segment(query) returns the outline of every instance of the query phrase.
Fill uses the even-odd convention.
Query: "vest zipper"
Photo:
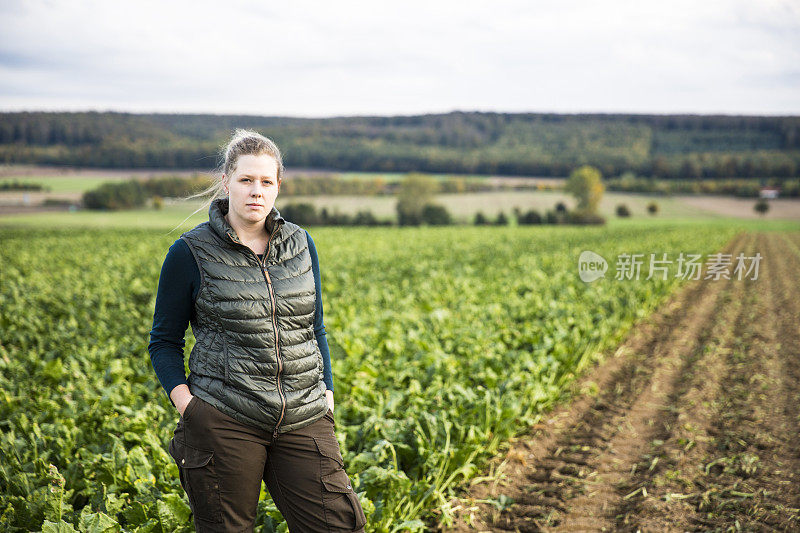
[[[276,225],[269,237],[267,247],[264,256],[263,261],[259,261],[257,255],[249,247],[245,246],[256,259],[260,266],[269,290],[271,298],[271,317],[273,325],[276,348],[276,353],[278,364],[278,369],[276,375],[276,380],[278,393],[281,400],[281,414],[274,428],[272,442],[276,440],[278,436],[278,428],[284,417],[286,404],[285,397],[281,388],[280,376],[283,367],[280,355],[278,333],[276,318],[276,304],[274,291],[269,274],[265,266],[265,263],[268,256],[271,243],[272,236],[276,233],[279,226]],[[230,234],[229,237],[236,242]],[[238,242],[243,246],[242,242]]]
[[[286,403],[281,386],[280,376],[282,371],[282,361],[280,355],[277,324],[275,316],[276,310],[276,305],[273,287],[268,271],[264,267],[262,270],[267,281],[271,296],[272,306],[272,318],[275,337],[276,348],[276,352],[278,363],[278,370],[276,376],[278,393],[281,399],[281,414],[275,426],[273,434],[273,442],[278,438],[278,428],[283,419],[285,412],[285,407]]]

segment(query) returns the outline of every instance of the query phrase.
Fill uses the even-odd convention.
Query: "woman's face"
[[[266,217],[273,207],[279,191],[279,183],[277,179],[278,167],[276,160],[271,155],[264,154],[260,155],[244,155],[239,157],[232,175],[223,177],[224,186],[229,195],[229,217],[235,217],[240,223],[248,225],[263,223]]]

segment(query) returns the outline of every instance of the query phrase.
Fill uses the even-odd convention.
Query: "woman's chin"
[[[266,212],[257,210],[250,210],[239,214],[239,218],[245,222],[251,224],[263,223],[266,220],[267,214]]]

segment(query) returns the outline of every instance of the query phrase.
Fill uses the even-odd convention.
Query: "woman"
[[[281,155],[275,143],[253,131],[237,130],[225,149],[221,178],[210,190],[209,220],[184,233],[170,248],[161,270],[149,350],[153,367],[168,397],[181,415],[168,448],[179,469],[181,485],[187,493],[197,531],[253,531],[262,479],[292,532],[321,531],[363,531],[365,516],[345,470],[335,433],[333,390],[329,353],[324,331],[319,269],[313,241],[304,229],[282,218],[274,206],[283,175]],[[190,377],[185,377],[183,362],[184,333],[190,322],[196,341],[189,358]]]

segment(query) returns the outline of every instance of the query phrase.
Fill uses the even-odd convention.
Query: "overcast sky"
[[[310,1],[86,1],[0,0],[0,110],[104,110],[310,116],[411,114],[465,110],[517,112],[578,112],[800,114],[800,0],[640,0],[470,1],[406,0],[402,2]]]

